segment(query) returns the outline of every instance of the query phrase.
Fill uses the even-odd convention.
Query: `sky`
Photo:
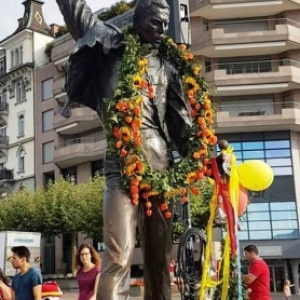
[[[0,41],[2,40],[14,32],[17,28],[18,24],[17,20],[23,17],[24,11],[24,5],[21,3],[25,0],[0,0]],[[63,18],[59,10],[55,0],[41,0],[44,2],[43,9],[44,19],[48,25],[54,23],[59,24],[64,24]],[[113,4],[117,2],[117,0],[86,0],[89,5],[93,11],[97,10],[103,7],[109,7]]]

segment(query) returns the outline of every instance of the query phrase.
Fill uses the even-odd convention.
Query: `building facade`
[[[300,109],[300,5],[298,1],[289,0],[275,1],[242,0],[237,2],[233,0],[194,0],[189,2],[192,28],[192,51],[202,61],[203,73],[210,87],[210,92],[216,107],[216,129],[219,139],[227,139],[234,147],[238,163],[253,159],[263,160],[272,167],[275,177],[272,186],[265,191],[252,195],[246,214],[241,221],[241,231],[239,235],[241,242],[241,249],[248,244],[254,244],[258,246],[262,257],[266,259],[271,271],[271,291],[281,291],[284,278],[292,279],[298,289],[300,253],[299,224],[300,207],[299,164],[300,144],[299,123]]]
[[[42,8],[43,2],[27,0],[23,2],[25,8],[23,18],[19,19],[17,29],[9,36],[0,42],[0,154],[0,194],[4,196],[9,193],[23,187],[27,187],[31,189],[35,187],[35,126],[34,120],[35,80],[35,68],[47,58],[44,53],[45,45],[53,40],[51,29],[45,22],[43,17]]]

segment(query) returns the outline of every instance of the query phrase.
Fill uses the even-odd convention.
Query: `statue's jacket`
[[[105,125],[106,119],[104,98],[112,98],[118,82],[118,72],[122,59],[124,50],[124,46],[123,42],[124,36],[121,30],[114,26],[98,20],[97,16],[91,13],[90,9],[83,0],[57,0],[71,34],[76,41],[75,47],[66,65],[66,82],[65,87],[68,97],[67,103],[62,111],[62,115],[66,117],[70,116],[69,105],[75,102],[80,103],[96,111]],[[182,97],[182,90],[181,75],[162,57],[168,81],[166,97],[167,101],[165,120],[169,133],[169,137],[174,148],[184,157],[187,153],[191,127],[190,108],[188,101]]]

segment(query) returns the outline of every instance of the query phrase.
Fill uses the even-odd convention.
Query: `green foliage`
[[[47,189],[38,189],[34,191],[24,190],[18,191],[11,195],[3,199],[0,203],[0,230],[7,230],[42,232],[43,237],[57,236],[66,233],[74,235],[80,232],[84,233],[90,237],[99,237],[102,231],[102,202],[104,187],[104,178],[97,176],[84,183],[74,185],[69,181],[61,178],[54,183],[50,183]]]
[[[99,17],[98,18],[103,21],[106,21],[112,18],[125,13],[127,11],[132,7],[130,3],[129,5],[126,1],[122,0],[114,4],[106,11],[97,16]]]
[[[56,39],[57,38],[69,32],[69,30],[67,26],[65,24],[64,26],[60,26],[56,34],[55,35]]]
[[[49,43],[46,45],[46,47],[44,51],[47,57],[50,58],[51,58],[53,46],[53,42]]]

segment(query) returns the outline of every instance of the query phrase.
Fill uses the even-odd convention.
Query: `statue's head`
[[[135,33],[139,36],[142,43],[152,44],[153,48],[158,48],[168,28],[170,11],[169,6],[165,0],[137,0],[134,16],[133,23],[133,28]]]

